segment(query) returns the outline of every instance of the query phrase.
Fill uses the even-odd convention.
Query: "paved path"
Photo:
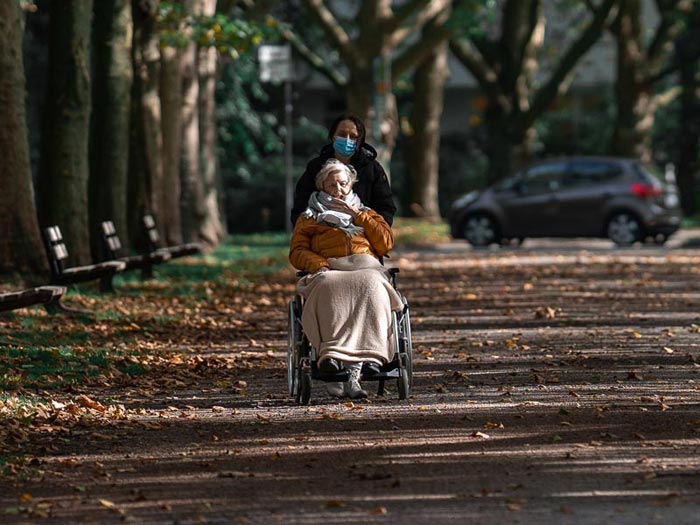
[[[296,407],[284,394],[285,301],[289,298],[291,273],[255,289],[268,303],[261,312],[240,312],[236,321],[250,326],[247,332],[233,332],[227,350],[203,343],[197,352],[229,352],[263,365],[238,368],[233,379],[246,387],[242,393],[202,384],[196,389],[173,386],[166,399],[146,398],[137,392],[123,392],[120,399],[132,413],[130,426],[114,429],[115,440],[48,452],[41,460],[45,475],[0,494],[0,509],[12,505],[23,491],[51,505],[50,518],[0,515],[1,523],[282,523],[286,524],[365,523],[439,524],[446,523],[619,524],[692,524],[700,520],[700,251],[675,248],[618,249],[573,241],[530,241],[521,249],[474,251],[457,244],[434,251],[403,251],[391,259],[401,266],[400,287],[412,305],[416,380],[411,400],[399,402],[395,393],[356,403],[333,402],[315,383],[311,407]],[[166,405],[183,409],[168,419]]]

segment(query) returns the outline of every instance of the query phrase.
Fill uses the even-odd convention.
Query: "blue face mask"
[[[350,157],[356,152],[357,141],[355,140],[342,137],[335,137],[333,143],[334,150],[343,157]]]

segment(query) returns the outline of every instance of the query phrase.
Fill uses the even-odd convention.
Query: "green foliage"
[[[161,46],[184,47],[191,41],[195,41],[200,47],[215,47],[221,53],[236,59],[250,54],[254,47],[264,40],[269,41],[279,39],[279,32],[283,27],[274,18],[269,17],[263,22],[247,20],[240,11],[235,10],[229,15],[218,13],[213,16],[189,16],[183,4],[178,2],[162,2],[159,6],[157,25],[160,36]]]
[[[249,57],[243,57],[237,61],[228,63],[222,72],[217,89],[217,112],[220,173],[222,177],[228,230],[232,232],[247,232],[285,229],[285,207],[279,205],[285,198],[284,140],[286,132],[280,116],[284,104],[280,87],[263,86],[258,78],[259,73],[256,63]],[[300,117],[294,124],[294,181],[298,178],[306,163],[325,141],[326,129]]]

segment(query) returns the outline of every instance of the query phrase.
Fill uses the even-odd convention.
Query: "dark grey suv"
[[[481,192],[476,191],[463,195],[454,202],[448,216],[453,238],[465,238],[473,246],[486,246],[493,243],[520,242],[527,237],[607,237],[619,245],[629,245],[639,241],[651,240],[661,244],[680,227],[681,213],[675,180],[636,160],[607,157],[571,157],[537,163]]]

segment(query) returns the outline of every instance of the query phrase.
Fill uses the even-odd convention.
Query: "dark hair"
[[[357,115],[350,113],[344,113],[337,117],[332,123],[329,128],[328,138],[332,143],[337,128],[342,121],[348,120],[353,122],[357,126],[358,134],[357,145],[358,149],[364,144],[366,135],[365,126],[362,120]]]

